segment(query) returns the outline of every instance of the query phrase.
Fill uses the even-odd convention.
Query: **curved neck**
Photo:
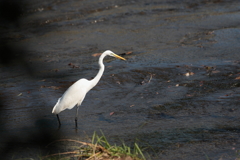
[[[99,63],[98,61],[100,69],[99,70],[97,74],[94,79],[91,80],[92,84],[92,87],[94,87],[99,81],[103,74],[105,67],[103,63],[103,60],[106,55],[107,54],[102,54],[99,59]]]

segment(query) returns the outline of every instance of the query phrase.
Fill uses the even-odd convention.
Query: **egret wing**
[[[82,102],[85,97],[86,94],[88,90],[87,89],[87,88],[89,81],[85,79],[80,79],[67,89],[63,95],[63,96],[58,99],[58,101],[54,107],[52,113],[57,114],[66,109],[72,109],[77,103],[77,105],[81,105]]]

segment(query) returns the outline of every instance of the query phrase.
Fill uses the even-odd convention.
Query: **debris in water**
[[[61,88],[59,85],[59,87],[55,86],[47,86],[43,85],[39,88],[48,88],[52,89],[57,90]]]
[[[128,55],[133,53],[133,51],[128,51],[130,52],[127,52],[119,54],[120,55]]]
[[[238,77],[236,77],[235,80],[240,80],[240,76]]]
[[[194,74],[193,72],[188,72],[184,74],[186,75],[185,76],[195,75]]]
[[[146,83],[150,83],[151,79],[152,81],[152,76],[156,74],[151,74],[150,72],[150,76],[148,81],[147,80],[148,76],[141,82],[141,86],[142,85]],[[145,82],[146,80],[147,82]]]
[[[97,57],[101,55],[103,53],[96,53],[91,55],[94,57]]]
[[[68,66],[70,66],[72,68],[78,68],[80,67],[73,64],[74,63],[69,63]]]

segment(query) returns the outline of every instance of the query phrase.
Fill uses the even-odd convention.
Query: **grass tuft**
[[[134,143],[134,144],[133,148],[127,146],[123,141],[121,146],[117,146],[116,144],[112,145],[110,144],[103,133],[104,132],[101,132],[101,136],[97,135],[95,131],[92,137],[91,143],[84,142],[76,140],[66,139],[62,139],[54,142],[54,143],[59,142],[75,142],[80,145],[74,147],[75,149],[71,151],[66,152],[62,152],[48,155],[42,158],[42,160],[53,160],[58,159],[67,160],[71,159],[75,157],[80,160],[144,160],[146,159],[140,148],[137,143]],[[50,145],[53,143],[49,144]]]

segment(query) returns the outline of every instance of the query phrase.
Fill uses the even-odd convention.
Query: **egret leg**
[[[77,129],[77,125],[78,113],[79,106],[77,106],[77,108],[75,120],[75,125]]]
[[[56,114],[59,124],[59,128],[61,125],[60,119],[58,115],[58,114]]]

